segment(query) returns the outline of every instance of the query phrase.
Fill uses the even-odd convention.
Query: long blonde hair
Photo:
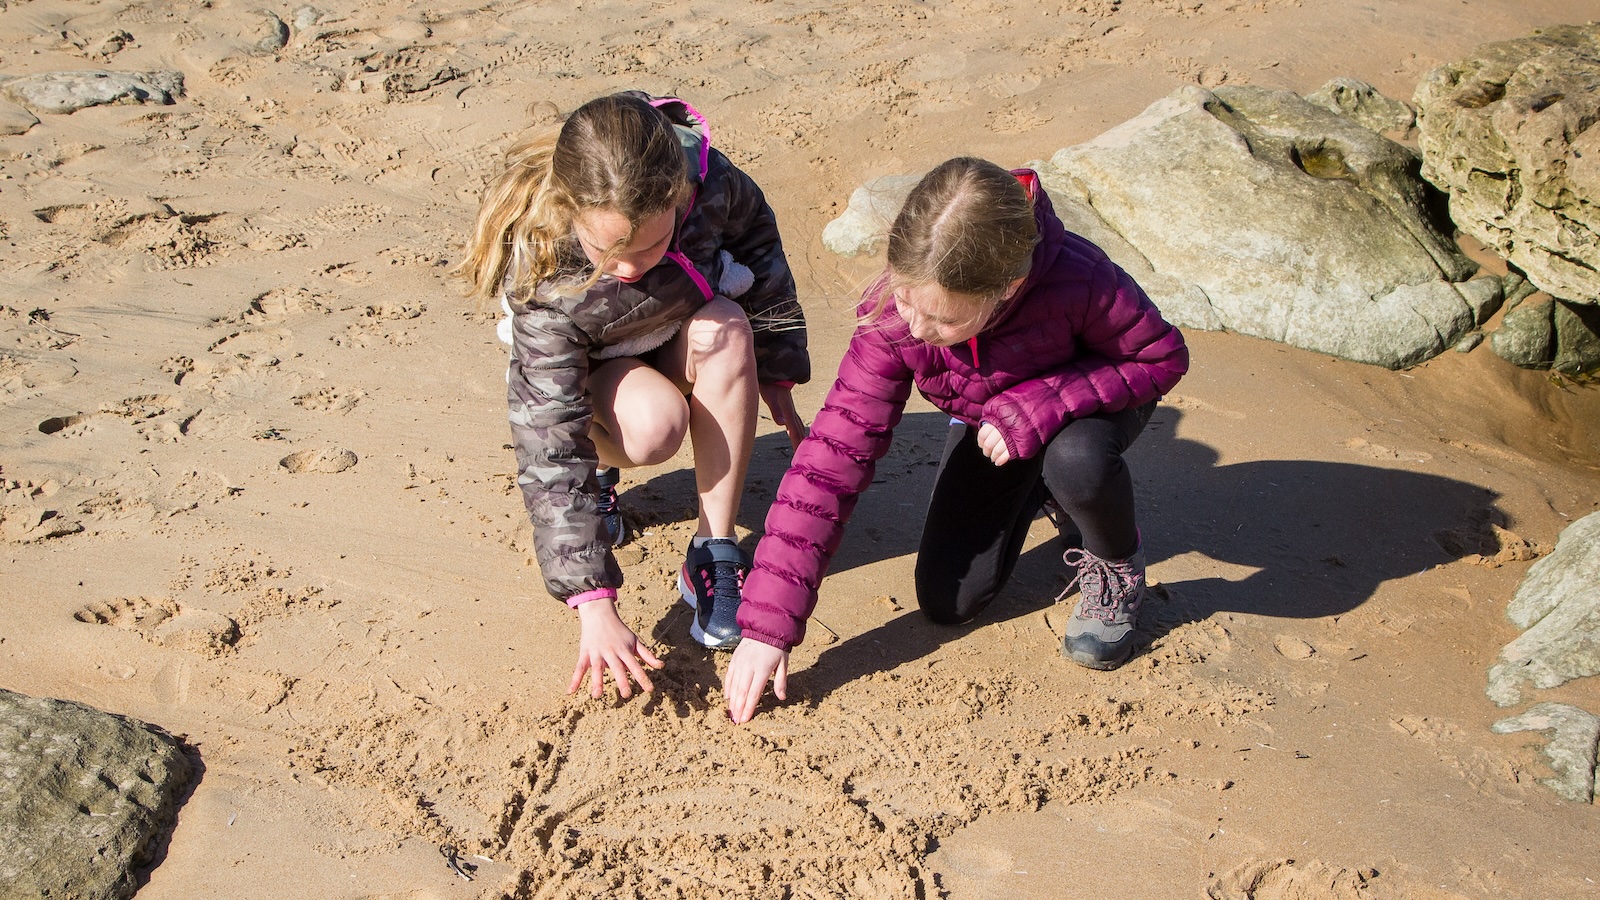
[[[957,157],[944,162],[926,174],[912,190],[890,229],[887,247],[887,270],[874,286],[878,296],[869,316],[876,317],[887,307],[896,288],[907,285],[937,284],[948,292],[976,298],[984,309],[973,311],[985,316],[1004,299],[1010,285],[1028,274],[1038,233],[1031,198],[1015,175],[993,163],[972,157]]]
[[[489,300],[502,290],[527,299],[538,284],[562,276],[576,276],[564,290],[584,291],[600,277],[603,267],[574,266],[569,243],[573,219],[585,212],[604,209],[619,212],[633,226],[682,204],[691,192],[684,152],[668,116],[637,96],[615,94],[588,101],[567,117],[558,132],[538,134],[518,142],[507,151],[504,171],[487,187],[464,259],[451,271],[466,281],[466,295]],[[632,229],[608,253],[632,241]]]

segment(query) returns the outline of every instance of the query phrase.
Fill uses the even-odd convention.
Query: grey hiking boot
[[[1076,583],[1081,593],[1075,604],[1063,638],[1062,653],[1077,664],[1101,670],[1115,669],[1128,659],[1132,651],[1138,614],[1146,590],[1145,559],[1142,548],[1131,557],[1121,560],[1105,560],[1082,548],[1070,548],[1062,556],[1068,565],[1076,568],[1077,572],[1057,600],[1062,600]]]

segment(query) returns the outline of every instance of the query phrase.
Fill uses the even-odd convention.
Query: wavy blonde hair
[[[994,163],[971,157],[957,157],[944,162],[926,174],[911,191],[887,235],[887,269],[874,285],[878,295],[868,318],[876,318],[890,304],[895,290],[906,285],[937,284],[949,293],[976,298],[979,308],[972,311],[974,318],[987,318],[1005,297],[1011,284],[1029,273],[1034,248],[1039,238],[1031,198],[1015,175]]]
[[[615,210],[633,226],[684,203],[691,190],[684,152],[668,117],[641,97],[616,93],[587,102],[566,118],[558,131],[542,133],[520,141],[507,150],[504,170],[486,189],[464,259],[451,271],[466,282],[464,294],[484,301],[502,292],[527,298],[539,283],[565,277],[570,281],[559,290],[580,292],[592,286],[602,273],[604,265],[573,268],[569,248],[573,219],[587,211]],[[607,257],[632,241],[633,229],[607,251]]]

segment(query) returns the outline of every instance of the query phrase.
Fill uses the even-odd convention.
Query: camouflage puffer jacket
[[[511,313],[511,356],[508,375],[509,418],[519,473],[518,482],[534,527],[535,554],[549,592],[558,599],[619,588],[623,580],[597,511],[596,452],[588,434],[592,413],[587,384],[592,362],[604,349],[648,336],[687,319],[713,296],[710,286],[721,283],[724,251],[754,274],[754,285],[735,300],[745,309],[754,330],[758,376],[763,383],[805,383],[811,377],[805,325],[774,214],[757,184],[711,146],[705,123],[685,102],[644,96],[676,122],[697,189],[691,205],[679,224],[666,258],[633,284],[606,276],[580,297],[561,297],[541,283],[526,297],[509,292],[501,299]],[[571,242],[571,273],[582,274],[589,265],[575,239]]]

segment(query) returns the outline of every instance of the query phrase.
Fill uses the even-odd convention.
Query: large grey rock
[[[133,869],[151,861],[157,837],[173,824],[180,794],[191,778],[192,765],[174,740],[142,723],[66,701],[35,698],[0,689],[0,896],[7,898],[128,898],[137,887]]]
[[[882,176],[867,182],[853,191],[848,201],[846,210],[824,227],[821,239],[825,247],[836,254],[847,257],[877,253],[883,246],[889,229],[910,192],[920,180],[920,174]]]
[[[1369,84],[1357,79],[1341,77],[1329,81],[1316,91],[1305,96],[1306,101],[1340,114],[1375,132],[1410,130],[1415,121],[1415,113],[1407,103],[1384,96]]]
[[[1597,746],[1600,742],[1600,718],[1576,707],[1555,703],[1540,703],[1520,715],[1500,720],[1490,728],[1496,733],[1504,734],[1527,731],[1551,732],[1551,737],[1543,751],[1556,776],[1540,781],[1565,799],[1580,802],[1593,802],[1598,785],[1596,776]]]
[[[1067,229],[1093,241],[1136,280],[1158,306],[1179,324],[1211,331],[1224,327],[1198,289],[1153,269],[1148,260],[1067,188],[1050,184],[1054,173],[1047,161],[1033,161],[1026,165],[1039,173],[1050,193],[1055,211]],[[846,257],[880,252],[885,244],[888,231],[910,191],[920,181],[921,174],[879,176],[853,191],[846,210],[824,227],[822,239],[826,249]]]
[[[34,111],[55,114],[67,114],[89,106],[122,103],[126,104],[151,102],[170,105],[184,93],[183,75],[176,71],[129,72],[99,71],[61,71],[3,79],[0,83],[0,90],[17,102]]]
[[[1499,278],[1470,279],[1477,269],[1438,224],[1416,157],[1403,147],[1292,93],[1248,87],[1222,87],[1213,92],[1190,85],[1151,105],[1143,114],[1084,144],[1060,150],[1042,174],[1053,197],[1075,198],[1088,206],[1172,286],[1161,309],[1177,324],[1205,328],[1221,327],[1363,362],[1398,368],[1421,362],[1453,346],[1497,309],[1502,295]]]
[[[1499,327],[1490,336],[1491,349],[1499,356],[1515,365],[1525,368],[1549,368],[1554,358],[1555,337],[1553,315],[1554,301],[1536,302],[1530,301],[1519,305],[1504,316]]]
[[[1552,323],[1556,341],[1553,369],[1571,375],[1589,374],[1600,370],[1600,305],[1574,303],[1558,300],[1554,304]]]
[[[1490,668],[1486,693],[1500,707],[1518,703],[1525,683],[1540,688],[1555,687],[1573,678],[1600,674],[1600,513],[1592,513],[1567,527],[1559,537],[1554,550],[1529,568],[1507,609],[1507,617],[1525,632],[1501,650],[1496,664]]]
[[[1424,176],[1450,194],[1450,214],[1458,226],[1515,264],[1540,288],[1558,298],[1587,303],[1600,302],[1600,128],[1591,127],[1600,121],[1600,25],[1548,27],[1528,37],[1479,46],[1467,59],[1439,67],[1428,74],[1415,91]]]

